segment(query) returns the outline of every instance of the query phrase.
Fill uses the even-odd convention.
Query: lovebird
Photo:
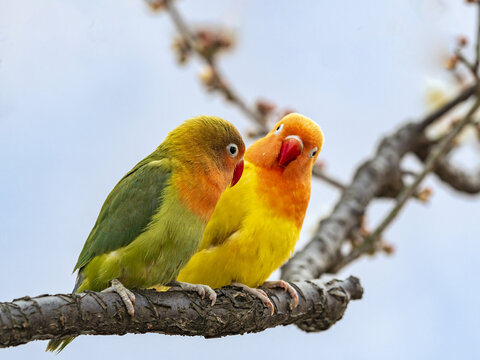
[[[310,197],[312,168],[323,145],[323,134],[319,126],[311,120],[301,115],[293,113],[283,117],[268,134],[251,145],[245,153],[245,168],[242,180],[236,187],[227,189],[222,195],[204,232],[200,249],[180,272],[177,280],[192,283],[206,284],[213,288],[217,288],[232,284],[259,298],[274,312],[273,305],[264,291],[255,287],[262,285],[267,288],[282,287],[289,293],[298,305],[298,296],[294,288],[282,280],[266,282],[270,275],[290,257],[298,240]]]
[[[175,284],[186,290],[197,291],[203,297],[207,292],[214,305],[216,293],[209,286],[178,283],[173,283],[179,272],[199,247],[204,229],[223,191],[230,185],[235,185],[242,175],[245,146],[241,136],[234,126],[221,118],[210,116],[200,116],[189,120],[171,131],[155,151],[142,160],[120,180],[108,196],[78,258],[74,271],[79,271],[73,292],[92,291],[115,291],[122,297],[129,314],[133,317],[135,296],[128,288],[147,288],[157,284]],[[48,343],[47,351],[60,351],[74,339],[52,340]]]

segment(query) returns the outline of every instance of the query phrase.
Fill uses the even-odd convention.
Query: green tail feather
[[[52,352],[56,351],[57,354],[61,352],[65,347],[73,341],[75,337],[69,337],[71,338],[61,339],[54,339],[49,341],[46,348],[46,351]],[[77,277],[74,289],[73,288],[72,294],[76,292],[79,286],[80,286],[84,279],[81,269],[80,269],[77,275]]]
[[[74,340],[74,337],[70,337],[72,338],[69,338],[61,340],[50,340],[48,343],[46,350],[47,351],[54,352],[55,350],[57,354],[61,352],[68,344]]]

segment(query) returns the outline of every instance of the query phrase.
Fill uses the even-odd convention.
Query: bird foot
[[[104,292],[114,292],[118,294],[121,298],[125,305],[128,313],[133,320],[134,316],[135,294],[128,289],[117,279],[114,279],[110,281],[111,286],[101,291]]]
[[[262,287],[269,289],[276,288],[283,288],[285,292],[288,292],[290,296],[294,299],[295,303],[295,307],[297,307],[299,302],[299,299],[297,291],[287,282],[282,280],[278,280],[276,281],[267,281],[262,284]]]
[[[246,292],[260,299],[266,307],[267,306],[270,310],[272,316],[274,313],[274,306],[270,299],[269,299],[267,294],[263,290],[256,288],[252,288],[244,284],[237,282],[233,282],[231,285],[240,287]]]
[[[177,286],[186,291],[193,291],[198,293],[201,297],[203,299],[204,299],[206,294],[211,301],[211,307],[215,304],[217,296],[216,292],[209,286],[208,285],[200,284],[194,284],[183,282],[177,281],[175,281],[168,284],[170,286]]]

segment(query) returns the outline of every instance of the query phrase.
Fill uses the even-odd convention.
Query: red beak
[[[303,149],[303,143],[299,137],[295,135],[290,135],[283,140],[278,159],[279,166],[285,167],[294,160],[302,153]]]
[[[244,166],[244,162],[243,159],[241,161],[236,164],[233,174],[233,177],[231,183],[232,188],[240,179],[243,173]]]

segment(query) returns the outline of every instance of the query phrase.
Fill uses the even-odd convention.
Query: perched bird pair
[[[216,294],[211,288],[232,284],[238,285],[259,298],[273,311],[273,305],[263,291],[255,288],[265,282],[272,272],[288,259],[298,238],[310,195],[310,181],[313,164],[323,143],[322,131],[314,122],[298,114],[290,114],[280,121],[268,135],[255,143],[245,152],[245,146],[235,126],[219,118],[203,116],[189,120],[172,131],[158,148],[123,177],[106,199],[95,225],[85,243],[74,270],[79,270],[74,292],[81,292],[85,290],[118,292],[125,304],[128,312],[133,317],[135,296],[126,288],[147,288],[156,285],[177,285],[186,290],[196,291],[203,297],[206,293],[214,305]],[[59,352],[74,339],[50,340],[46,350]],[[283,281],[265,283],[266,286],[282,286],[298,302],[296,291]],[[243,158],[244,152],[246,162],[244,178],[239,182],[244,166]]]
[[[260,298],[273,314],[274,308],[267,295],[260,289],[255,288],[260,285],[267,288],[282,286],[294,299],[297,306],[298,296],[294,288],[282,280],[265,282],[275,270],[281,266],[291,255],[298,239],[310,197],[312,167],[323,144],[323,135],[318,125],[309,119],[297,114],[289,114],[276,124],[272,131],[249,147],[245,154],[245,170],[241,180],[234,188],[229,188],[223,193],[205,230],[200,249],[180,272],[177,280],[192,283],[201,283],[216,288],[232,284],[242,287],[246,291]]]

